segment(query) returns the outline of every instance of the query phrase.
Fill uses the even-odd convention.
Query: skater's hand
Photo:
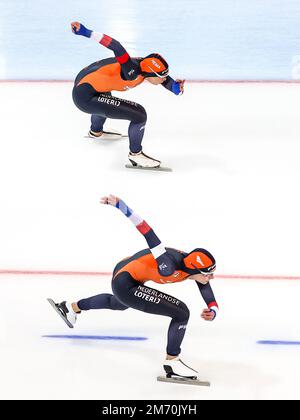
[[[78,22],[72,22],[71,24],[72,32],[77,35],[81,35],[89,38],[91,37],[92,31],[88,29],[82,24]]]
[[[183,94],[184,90],[184,86],[185,80],[177,79],[173,82],[172,87],[172,92],[177,95]]]
[[[100,203],[114,206],[115,208],[118,202],[119,202],[119,198],[115,196],[110,194],[109,196],[102,197],[100,201]]]
[[[206,308],[202,311],[201,318],[202,318],[206,321],[210,321],[214,320],[214,319],[216,316],[216,312],[214,310]]]
[[[180,92],[183,93],[184,91],[184,86],[185,80],[180,79],[176,79],[176,82],[179,83]]]
[[[132,211],[123,200],[118,197],[111,194],[109,196],[105,196],[101,198],[100,203],[113,206],[122,212],[126,217],[130,217],[133,213],[133,209]]]

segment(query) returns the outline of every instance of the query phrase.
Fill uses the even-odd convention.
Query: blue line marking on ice
[[[257,344],[274,345],[296,345],[300,346],[300,341],[289,341],[271,340],[259,340],[261,341],[257,341]]]
[[[78,339],[82,340],[86,339],[91,340],[118,340],[137,341],[141,341],[149,339],[146,337],[141,337],[121,336],[111,336],[91,335],[44,335],[41,337],[52,338],[59,338],[74,339]]]

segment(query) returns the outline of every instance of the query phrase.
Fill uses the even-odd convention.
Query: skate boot
[[[150,157],[143,153],[143,151],[139,151],[141,152],[135,153],[130,152],[128,156],[129,159],[133,167],[134,166],[135,166],[143,168],[159,168],[161,163],[160,161]]]
[[[126,135],[122,135],[122,133],[116,130],[112,129],[108,131],[94,132],[90,130],[87,135],[86,138],[96,139],[111,140],[117,140],[127,136]]]
[[[197,374],[198,372],[184,364],[180,359],[181,358],[177,357],[171,360],[165,360],[163,366],[166,373],[167,378],[175,377],[179,377],[193,379],[197,379]]]
[[[76,323],[77,318],[77,314],[72,308],[71,303],[64,301],[60,303],[55,303],[52,299],[48,298],[47,300],[58,314],[70,328],[73,328],[75,323]]]
[[[88,137],[93,138],[98,138],[102,136],[103,134],[103,132],[95,133],[90,130],[88,133]]]

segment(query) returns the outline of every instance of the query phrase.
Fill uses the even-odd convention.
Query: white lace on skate
[[[198,372],[186,365],[181,361],[179,357],[177,357],[171,360],[165,360],[164,363],[164,368],[167,374],[167,376],[179,376],[187,378],[197,378],[197,374]]]
[[[160,161],[150,157],[145,154],[141,151],[141,152],[135,154],[129,153],[128,157],[133,166],[137,166],[144,167],[152,168],[159,167],[161,163]]]

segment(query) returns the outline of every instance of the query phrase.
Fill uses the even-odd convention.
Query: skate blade
[[[103,133],[101,136],[97,137],[95,137],[87,135],[83,137],[86,138],[94,140],[117,140],[125,138],[129,137],[128,136],[116,131],[115,132],[111,131],[103,131]]]
[[[180,377],[173,376],[169,378],[165,376],[158,376],[156,381],[165,382],[180,384],[194,385],[201,386],[210,386],[210,382],[206,381],[201,381],[197,379],[192,379],[188,378]]]
[[[74,327],[61,313],[58,309],[55,303],[51,298],[47,298],[47,300],[53,308],[64,321],[70,328],[74,328]]]
[[[124,134],[123,134],[120,132],[116,130],[114,131],[103,131],[103,134],[106,135],[114,135],[120,137],[128,137],[128,135]]]
[[[148,170],[157,171],[172,172],[172,168],[159,166],[157,167],[145,167],[138,165],[134,166],[130,164],[126,164],[125,167],[131,169]]]

